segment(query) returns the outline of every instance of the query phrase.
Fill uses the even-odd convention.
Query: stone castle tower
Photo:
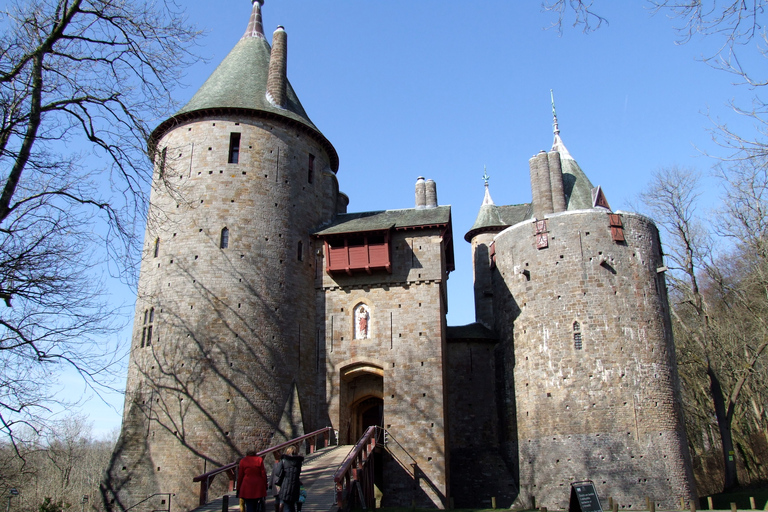
[[[195,476],[238,459],[250,448],[262,449],[326,426],[333,426],[341,443],[353,443],[370,424],[386,427],[391,441],[383,453],[379,483],[383,506],[457,506],[481,505],[496,497],[500,506],[537,504],[553,508],[567,504],[570,481],[592,479],[604,493],[635,509],[650,495],[666,506],[695,496],[683,428],[658,232],[650,220],[638,215],[611,211],[600,188],[594,188],[563,145],[556,127],[554,148],[531,159],[532,204],[495,206],[487,189],[476,223],[464,238],[472,244],[475,278],[476,324],[447,327],[447,277],[454,267],[451,209],[438,204],[435,181],[417,178],[414,208],[352,213],[335,177],[340,163],[332,145],[311,122],[287,79],[287,36],[279,26],[268,44],[261,23],[262,0],[255,0],[246,33],[187,105],[159,126],[151,136],[155,167],[136,309],[122,430],[103,488],[105,504],[121,511],[156,493],[175,493],[173,512],[197,506]]]

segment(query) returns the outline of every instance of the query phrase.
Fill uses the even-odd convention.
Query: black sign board
[[[569,512],[603,512],[593,481],[580,481],[571,483],[571,492],[570,497]]]

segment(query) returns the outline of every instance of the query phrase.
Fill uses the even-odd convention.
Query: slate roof
[[[217,108],[240,108],[274,113],[297,121],[315,130],[318,130],[310,120],[291,85],[287,84],[287,105],[285,109],[272,105],[266,97],[268,69],[271,49],[266,40],[258,37],[246,37],[241,39],[192,98],[176,115],[199,110]]]
[[[260,2],[254,2],[248,29],[245,34],[186,105],[170,118],[162,123],[155,129],[150,138],[150,147],[170,129],[182,121],[203,116],[212,113],[232,113],[287,120],[291,125],[301,127],[322,145],[328,153],[333,171],[338,171],[338,155],[331,144],[311,121],[289,82],[286,83],[287,104],[285,109],[274,105],[266,98],[268,72],[271,47],[264,36],[261,21]]]
[[[563,187],[566,200],[566,210],[570,211],[572,210],[589,209],[593,207],[592,202],[592,196],[591,192],[594,187],[588,178],[577,163],[570,154],[561,139],[558,132],[556,131],[552,150],[560,152],[561,159],[561,165],[563,176]]]
[[[513,225],[530,218],[532,214],[531,203],[524,204],[499,206],[492,204],[485,204],[481,207],[475,222],[471,229],[466,233],[464,238],[467,242],[471,242],[472,237],[482,232],[494,231],[499,232],[505,228]]]
[[[475,322],[464,326],[447,326],[447,342],[464,342],[469,341],[493,343],[497,343],[499,340],[495,333],[480,323]]]
[[[328,225],[313,234],[317,236],[324,236],[348,233],[377,231],[436,225],[448,225],[451,220],[451,213],[450,206],[439,206],[435,208],[387,210],[344,214],[340,214]]]

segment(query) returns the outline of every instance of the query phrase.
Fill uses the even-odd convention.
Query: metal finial
[[[553,130],[555,134],[559,134],[560,132],[556,113],[554,97],[552,88],[550,90],[552,107],[553,121]]]
[[[484,174],[482,178],[484,181],[486,186],[488,186],[489,176],[487,173],[487,168],[484,164]]]

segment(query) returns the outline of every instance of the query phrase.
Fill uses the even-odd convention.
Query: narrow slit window
[[[307,180],[309,184],[313,183],[314,175],[314,162],[315,156],[311,154],[309,154],[308,163],[308,169]]]
[[[241,134],[233,131],[230,135],[230,139],[229,154],[228,163],[233,164],[239,163],[239,156],[240,146]]]
[[[146,347],[150,346],[152,341],[152,337],[154,314],[154,308],[150,308],[149,310],[145,310],[143,318],[143,324],[141,340],[141,347]]]
[[[582,350],[583,347],[582,342],[582,335],[580,326],[579,322],[573,322],[573,329],[574,349],[578,350]]]
[[[228,248],[229,242],[229,231],[227,227],[225,227],[221,230],[220,243],[220,248],[223,249]]]
[[[163,178],[165,173],[167,157],[167,147],[164,147],[161,152],[160,159],[158,166],[158,169],[160,178]]]
[[[297,257],[298,261],[303,261],[303,242],[301,241],[298,242],[297,251]]]
[[[160,241],[159,237],[155,239],[153,251],[153,257],[156,258],[158,257],[159,253],[159,247]]]

